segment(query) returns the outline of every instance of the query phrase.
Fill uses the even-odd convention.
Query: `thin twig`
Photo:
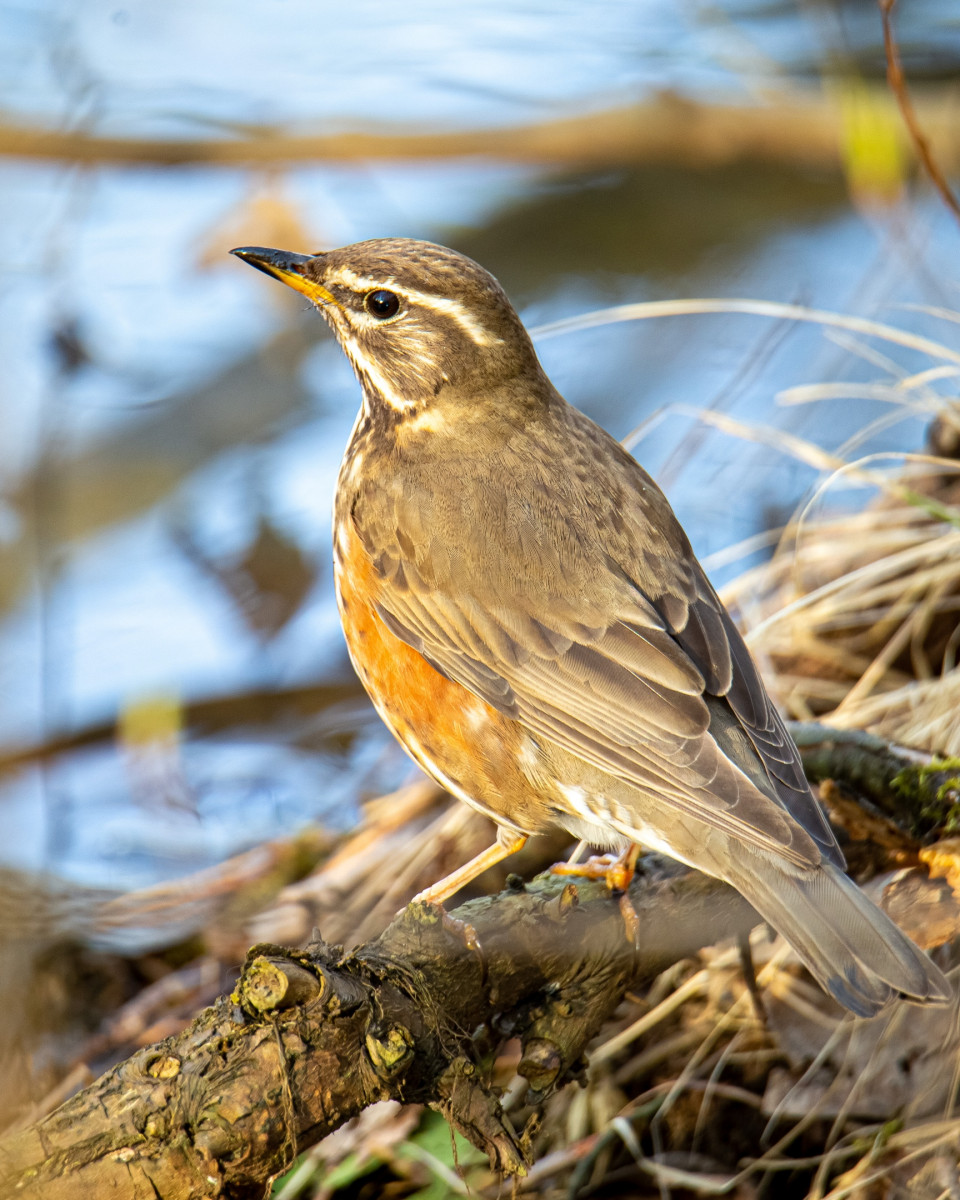
[[[907,87],[897,44],[892,26],[892,13],[897,0],[878,0],[881,17],[886,58],[888,82],[895,96],[905,124],[918,156],[923,166],[942,199],[955,216],[960,220],[960,205],[943,175],[932,153],[928,139],[920,127]]]

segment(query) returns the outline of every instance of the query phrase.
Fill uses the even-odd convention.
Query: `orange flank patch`
[[[384,585],[371,564],[351,520],[342,534],[338,531],[337,593],[342,623],[352,662],[378,713],[415,761],[448,790],[509,828],[518,828],[514,817],[526,807],[545,811],[544,800],[535,793],[520,766],[520,751],[532,744],[525,731],[458,683],[439,673],[421,654],[390,631],[374,610]],[[543,822],[539,814],[532,829]]]

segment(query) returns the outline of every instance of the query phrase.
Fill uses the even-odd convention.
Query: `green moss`
[[[903,801],[902,817],[910,822],[912,832],[919,836],[926,836],[935,831],[950,835],[960,834],[960,758],[935,758],[928,764],[910,766],[897,773],[890,782],[891,791]]]

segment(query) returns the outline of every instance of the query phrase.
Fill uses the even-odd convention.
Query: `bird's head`
[[[368,405],[396,415],[422,415],[449,404],[476,404],[478,397],[523,390],[530,398],[541,391],[544,378],[528,335],[501,286],[494,277],[468,257],[439,245],[410,239],[376,239],[312,255],[255,247],[237,248],[231,253],[304,294],[323,314],[355,369]],[[521,390],[511,387],[516,381],[526,385]]]

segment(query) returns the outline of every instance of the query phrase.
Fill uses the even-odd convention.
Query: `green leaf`
[[[310,1175],[303,1178],[298,1194],[302,1194],[308,1185],[322,1181],[325,1190],[335,1192],[372,1172],[384,1164],[377,1156],[362,1156],[356,1153],[351,1153],[328,1172],[324,1172],[324,1164],[317,1161],[315,1169]],[[288,1180],[300,1170],[306,1156],[301,1156],[286,1173],[275,1181],[271,1192],[271,1196],[277,1196]]]

